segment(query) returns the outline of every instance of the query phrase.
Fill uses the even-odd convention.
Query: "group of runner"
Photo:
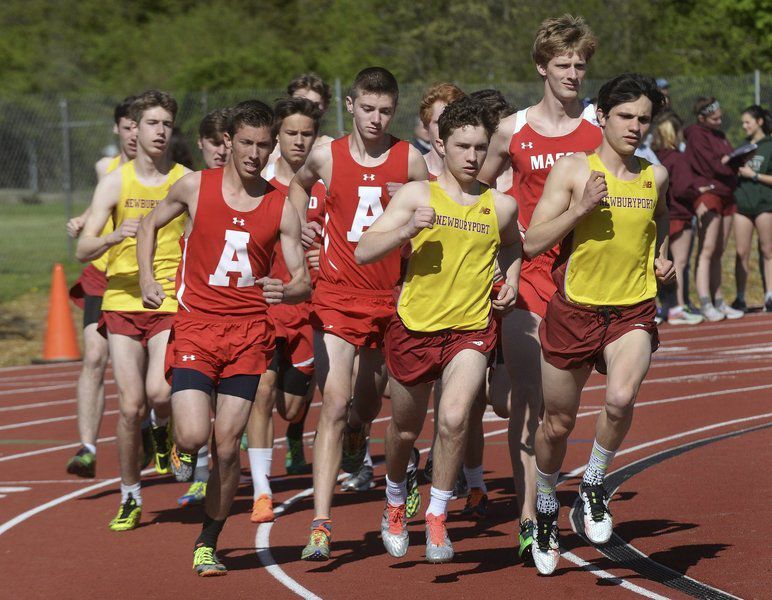
[[[82,447],[67,466],[71,474],[95,476],[96,439],[104,401],[102,379],[109,349],[119,396],[120,507],[109,528],[121,532],[138,527],[142,510],[141,469],[152,460],[157,471],[192,485],[179,504],[204,501],[203,527],[194,545],[194,571],[204,577],[228,572],[214,552],[238,486],[240,445],[245,428],[254,490],[253,523],[274,519],[270,482],[274,407],[288,422],[288,472],[304,472],[303,425],[316,386],[323,399],[313,446],[314,513],[302,560],[327,560],[331,553],[333,496],[340,469],[350,474],[343,489],[370,489],[373,480],[367,438],[388,381],[392,412],[386,435],[386,502],[379,527],[386,551],[397,558],[408,552],[407,521],[419,511],[417,438],[423,427],[433,389],[436,406],[430,496],[425,513],[427,561],[450,562],[454,552],[446,527],[448,504],[462,474],[470,490],[464,514],[483,518],[486,508],[481,421],[487,397],[501,416],[509,417],[509,447],[520,514],[519,553],[545,575],[554,571],[559,557],[556,484],[583,387],[594,367],[608,376],[606,396],[580,490],[586,535],[594,544],[607,542],[613,528],[603,478],[631,423],[635,398],[657,344],[654,300],[658,283],[671,283],[675,272],[668,255],[667,171],[633,155],[665,101],[653,79],[632,73],[614,77],[599,90],[597,107],[583,108],[579,91],[597,42],[585,20],[568,15],[544,21],[534,40],[533,60],[545,86],[541,102],[512,114],[501,94],[488,90],[467,95],[451,83],[431,87],[419,111],[432,143],[428,155],[388,133],[400,95],[395,77],[383,67],[368,67],[357,74],[345,102],[353,121],[351,133],[333,141],[320,139],[320,121],[330,99],[328,86],[312,74],[296,78],[273,108],[253,99],[207,115],[200,127],[200,146],[208,169],[195,172],[172,162],[167,150],[178,107],[171,95],[154,90],[126,99],[114,113],[122,153],[104,166],[90,208],[67,226],[78,237],[77,258],[91,263],[79,283],[84,295],[85,359],[78,391]]]

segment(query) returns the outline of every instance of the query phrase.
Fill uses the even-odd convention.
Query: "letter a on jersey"
[[[243,231],[225,230],[225,246],[214,274],[209,275],[209,285],[226,287],[230,285],[229,273],[238,273],[237,288],[255,286],[255,279],[248,257],[247,245],[250,237],[249,233]]]
[[[351,228],[347,233],[347,240],[350,242],[358,242],[363,234],[364,228],[371,226],[383,212],[383,208],[380,200],[382,191],[381,186],[358,186],[359,201]]]

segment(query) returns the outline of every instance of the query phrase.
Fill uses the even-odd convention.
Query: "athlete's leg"
[[[247,436],[249,448],[273,448],[273,409],[276,404],[277,392],[276,386],[277,378],[277,372],[269,368],[261,377],[254,403],[252,407],[247,426]]]
[[[392,407],[392,417],[387,428],[385,440],[386,469],[388,479],[396,484],[405,482],[407,468],[413,446],[423,427],[425,421],[429,397],[432,387],[430,383],[406,387],[391,377],[389,383]]]
[[[766,296],[765,301],[771,297],[772,293],[772,212],[766,212],[757,216],[755,220],[757,229],[761,256],[763,264],[763,270]]]
[[[357,429],[373,421],[380,411],[383,391],[387,381],[387,374],[383,354],[380,349],[360,348],[359,353],[359,363],[353,393],[353,400],[349,414],[348,421],[350,427]]]
[[[722,229],[720,216],[713,210],[707,210],[703,204],[697,207],[699,244],[696,274],[696,284],[699,301],[703,308],[713,302],[711,291],[712,286],[711,275],[713,267],[714,255],[719,252]]]
[[[168,341],[171,329],[167,329],[159,332],[147,341],[147,371],[145,381],[146,393],[150,407],[154,410],[156,418],[162,422],[166,422],[171,413],[171,405],[170,400],[171,388],[165,377],[165,358]],[[197,451],[201,443],[193,450]]]
[[[738,213],[735,217],[734,222],[735,243],[736,249],[735,272],[737,298],[744,301],[748,275],[751,250],[751,243],[753,234],[754,226],[753,220],[746,216]]]
[[[676,292],[677,302],[679,306],[686,306],[688,302],[685,292],[685,271],[689,262],[692,237],[692,230],[688,227],[670,238],[670,248],[676,272]]]
[[[721,264],[721,260],[732,230],[733,220],[733,215],[725,215],[720,217],[721,225],[719,231],[719,238],[717,241],[717,252],[714,253],[711,265],[711,294],[715,299],[715,306],[721,306],[724,302],[723,293],[721,287],[722,277]]]
[[[84,328],[83,337],[84,353],[81,372],[78,380],[77,391],[77,417],[80,440],[83,445],[90,445],[95,447],[105,405],[103,378],[108,359],[108,342],[97,330],[98,323],[91,323]]]
[[[171,400],[173,419],[174,440],[179,451],[196,456],[200,449],[208,443],[211,430],[210,419],[211,396],[209,391],[191,388],[183,389],[176,389],[179,385],[179,374],[172,376],[175,387]],[[202,381],[206,380],[210,386],[212,382],[205,375],[195,372]]]
[[[504,363],[499,364],[491,371],[489,385],[489,398],[495,414],[501,418],[508,419],[511,414],[511,385],[510,378]]]
[[[463,465],[465,470],[479,467],[483,465],[484,445],[484,437],[482,424],[482,420],[487,408],[487,397],[484,384],[472,404],[470,410],[468,422],[467,441],[463,459]],[[472,487],[480,487],[470,485]]]

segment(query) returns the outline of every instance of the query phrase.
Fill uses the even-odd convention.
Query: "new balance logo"
[[[363,180],[366,181],[374,181],[375,179],[375,174],[363,174]]]
[[[490,214],[491,211],[489,207],[482,207],[480,210],[480,214],[484,214],[486,215]]]
[[[469,342],[479,347],[483,346],[484,343],[485,342],[476,340]]]
[[[184,363],[185,362],[190,361],[194,361],[196,360],[196,356],[194,355],[183,355],[182,359]]]
[[[533,149],[533,142],[521,142],[521,149],[527,149],[525,148],[532,149]]]
[[[235,225],[239,224],[237,225],[243,226],[245,225],[245,221],[244,219],[240,219],[236,217],[233,217],[232,222]]]
[[[652,188],[652,182],[649,180],[643,182],[643,187],[646,188]]]

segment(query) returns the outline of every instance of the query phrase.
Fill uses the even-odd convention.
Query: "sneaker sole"
[[[211,577],[222,576],[227,575],[227,570],[209,569],[210,570],[198,571],[197,574],[200,577]]]
[[[92,469],[75,464],[71,464],[73,465],[68,465],[66,470],[68,474],[71,474],[83,478],[91,479],[95,478],[95,469]]]
[[[301,560],[316,562],[321,562],[329,560],[329,553],[324,553],[318,550],[306,556],[301,556]]]

